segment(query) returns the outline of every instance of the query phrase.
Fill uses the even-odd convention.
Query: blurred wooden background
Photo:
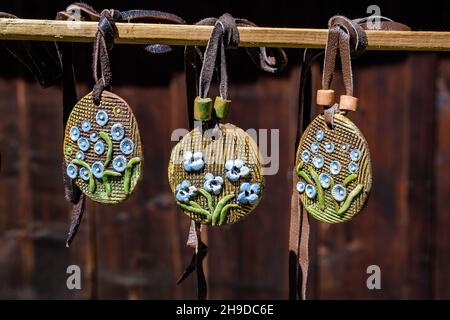
[[[195,298],[194,276],[181,286],[174,285],[176,280],[190,259],[191,253],[184,245],[190,221],[175,206],[166,178],[166,167],[172,146],[170,135],[174,129],[187,127],[182,47],[165,56],[150,56],[135,46],[115,46],[112,55],[114,91],[130,103],[139,121],[145,156],[145,175],[135,194],[124,204],[114,207],[103,207],[90,203],[79,233],[70,250],[64,246],[69,220],[69,205],[64,201],[60,169],[62,156],[62,121],[61,92],[58,86],[42,89],[24,69],[4,50],[0,51],[0,149],[1,153],[0,192],[0,298],[23,299],[78,299],[168,299]],[[312,229],[309,297],[317,299],[389,299],[450,298],[450,204],[450,54],[370,52],[354,61],[356,94],[360,99],[360,111],[351,116],[360,127],[371,147],[374,176],[373,192],[363,213],[352,222],[333,226],[311,220]],[[230,121],[243,128],[280,129],[280,168],[277,175],[267,177],[267,192],[257,210],[242,222],[230,227],[208,231],[209,252],[208,267],[210,298],[239,299],[286,299],[288,286],[288,233],[291,174],[301,50],[289,50],[289,69],[278,75],[261,74],[251,63],[243,49],[229,55],[233,107]],[[152,2],[135,1],[95,1],[94,8],[135,9],[139,8],[164,10],[178,14],[190,22],[228,12],[237,17],[244,17],[264,26],[325,27],[329,17],[338,13],[353,17],[365,16],[369,2],[351,6],[345,1],[321,1],[295,6],[289,1],[277,1],[275,5],[259,1],[257,5],[241,1]],[[378,1],[382,14],[406,23],[416,30],[450,30],[450,24],[443,18],[450,5],[443,0],[427,6]],[[0,9],[25,18],[52,18],[70,2],[21,1],[3,1]],[[78,92],[80,97],[92,88],[91,70],[91,45],[76,45]],[[73,263],[82,268],[82,290],[69,291],[66,287],[66,267]],[[366,287],[366,267],[373,264],[379,265],[382,273],[382,289],[370,291]]]

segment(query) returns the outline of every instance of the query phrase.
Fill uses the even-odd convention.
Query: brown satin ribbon
[[[328,37],[325,52],[322,85],[322,89],[330,89],[335,67],[337,53],[341,58],[341,64],[346,94],[353,95],[353,78],[351,64],[351,59],[362,54],[367,46],[367,38],[364,32],[371,26],[379,30],[386,30],[407,31],[411,29],[407,26],[384,17],[376,16],[352,20],[342,16],[335,16],[330,19]],[[306,293],[309,263],[309,216],[301,204],[296,187],[299,178],[293,173],[293,188],[291,202],[291,210],[289,240],[289,300],[306,299]],[[311,82],[311,65],[324,53],[316,50],[305,50],[301,69],[298,110],[297,133],[295,147],[296,152],[301,136],[311,120],[312,93]],[[332,124],[333,116],[338,111],[337,104],[324,109],[324,113],[327,123]]]

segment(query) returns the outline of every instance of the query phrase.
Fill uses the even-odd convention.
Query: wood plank
[[[442,55],[439,59],[437,70],[438,70],[436,92],[436,130],[435,169],[434,173],[436,196],[434,228],[434,269],[432,270],[434,279],[433,288],[434,286],[433,298],[440,299],[450,299],[450,233],[448,232],[450,224],[450,208],[449,204],[450,194],[450,161],[450,89],[450,58]]]
[[[66,21],[20,19],[11,19],[1,18],[0,23],[0,39],[7,40],[32,40],[78,42],[93,42],[98,24],[94,22]],[[213,27],[205,26],[185,25],[116,23],[118,34],[115,40],[116,43],[129,44],[148,44],[155,43],[173,45],[206,45]],[[327,37],[327,29],[248,27],[239,27],[240,39],[240,47],[260,47],[313,48],[324,48]],[[450,32],[418,31],[377,31],[371,30],[366,32],[368,37],[368,50],[395,50],[418,51],[450,51]]]

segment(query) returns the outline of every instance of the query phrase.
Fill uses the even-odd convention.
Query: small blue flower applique
[[[189,151],[184,153],[184,168],[186,172],[197,171],[201,171],[199,170],[203,169],[205,163],[203,159],[203,153],[201,152],[195,152],[193,153]]]
[[[257,183],[255,183],[251,184],[246,182],[241,184],[240,189],[240,193],[238,196],[237,201],[242,204],[246,204],[255,205],[259,200],[259,198],[261,190],[261,186]]]
[[[222,186],[224,182],[223,178],[219,176],[215,176],[211,173],[208,173],[204,175],[205,180],[204,185],[204,189],[209,193],[216,195],[220,194],[221,190],[222,190]]]
[[[190,182],[187,180],[185,180],[176,186],[176,199],[180,202],[184,203],[188,203],[190,199],[194,197],[197,193],[197,189],[195,186],[191,186]]]
[[[240,179],[240,178],[244,178],[248,176],[251,172],[250,168],[244,165],[244,161],[240,159],[235,159],[237,160],[229,160],[225,163],[226,177],[231,181],[236,181]]]

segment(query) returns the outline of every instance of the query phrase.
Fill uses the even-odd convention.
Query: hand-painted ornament
[[[353,122],[344,115],[340,114],[334,114],[334,127],[330,128],[326,125],[323,115],[316,117],[305,131],[301,139],[297,153],[296,170],[300,180],[296,190],[300,193],[301,201],[308,212],[316,219],[330,223],[336,223],[348,221],[361,211],[367,200],[372,184],[371,164],[368,145],[362,134]],[[309,150],[323,150],[326,152],[315,154],[310,162]]]
[[[177,203],[189,217],[199,223],[217,226],[231,224],[248,215],[258,204],[263,194],[264,182],[259,152],[256,144],[248,134],[241,129],[231,124],[220,124],[217,131],[221,134],[213,140],[210,135],[202,134],[201,129],[197,128],[188,133],[172,150],[168,171],[169,182]]]
[[[100,106],[95,106],[92,99],[92,93],[88,94],[79,101],[73,109],[67,123],[64,144],[64,153],[67,166],[67,174],[88,197],[97,202],[107,204],[115,204],[124,201],[133,191],[141,175],[142,169],[142,154],[140,136],[136,120],[131,109],[123,99],[109,91],[103,91]]]

